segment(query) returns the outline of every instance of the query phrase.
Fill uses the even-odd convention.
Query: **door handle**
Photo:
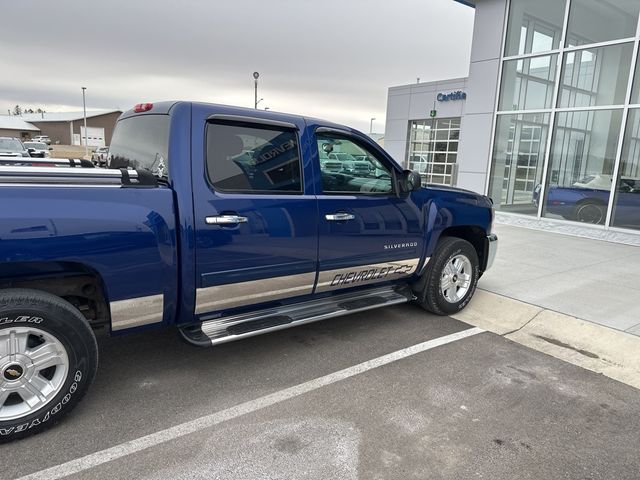
[[[226,225],[244,223],[248,221],[247,217],[240,216],[236,215],[221,215],[219,216],[209,216],[205,217],[205,223],[209,225]]]
[[[355,219],[355,215],[348,213],[343,212],[340,212],[332,214],[327,214],[325,215],[325,219],[329,221],[344,221],[351,220]]]

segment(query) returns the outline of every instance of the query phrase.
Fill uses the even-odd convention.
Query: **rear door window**
[[[216,191],[232,193],[282,193],[287,194],[302,193],[301,164],[297,134],[295,130],[269,126],[234,123],[211,123],[207,125],[206,146],[206,165],[209,181]]]
[[[146,114],[126,118],[119,121],[116,126],[109,149],[109,157],[108,164],[110,168],[126,168],[147,170],[160,177],[166,177],[168,172],[168,134],[170,117],[166,115],[155,115]]]

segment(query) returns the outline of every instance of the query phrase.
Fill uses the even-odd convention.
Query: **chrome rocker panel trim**
[[[305,273],[236,283],[232,283],[197,289],[195,313],[199,314],[258,303],[305,295],[312,293],[316,272]]]
[[[163,318],[164,302],[164,294],[154,295],[110,302],[111,316],[111,329],[115,331],[145,325],[162,322]]]

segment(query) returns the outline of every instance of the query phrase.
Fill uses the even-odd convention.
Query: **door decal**
[[[317,285],[316,292],[322,292],[345,288],[353,287],[386,281],[390,281],[411,275],[415,272],[421,258],[412,258],[410,259],[393,261],[382,263],[363,265],[331,270],[320,271]]]

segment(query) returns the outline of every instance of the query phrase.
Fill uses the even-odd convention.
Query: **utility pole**
[[[373,132],[373,122],[377,119],[372,117],[370,120],[370,133],[369,131],[370,137]]]
[[[259,72],[255,71],[254,73],[253,71],[254,85],[254,108],[257,109],[258,101],[258,92],[257,94],[258,84]]]
[[[85,95],[86,87],[81,87],[82,89],[83,101],[83,106],[84,128],[84,132],[85,154],[85,158],[88,157],[87,133],[87,129],[86,108],[86,102]]]

